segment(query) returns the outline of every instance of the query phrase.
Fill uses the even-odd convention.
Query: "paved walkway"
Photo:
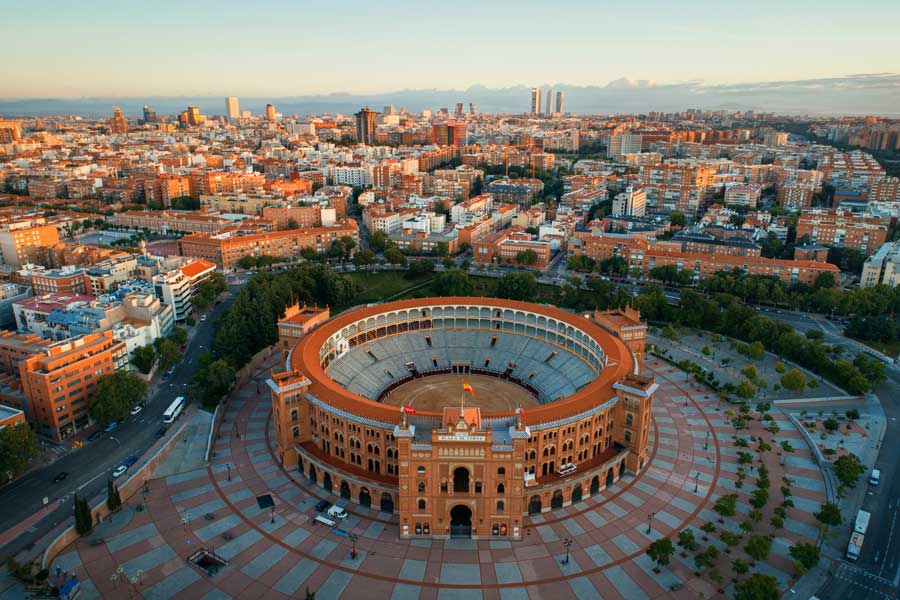
[[[676,555],[657,575],[645,551],[649,542],[691,526],[700,537],[699,525],[709,521],[733,530],[751,509],[748,503],[754,472],[742,489],[736,489],[737,454],[730,426],[712,393],[688,380],[685,374],[660,361],[648,361],[661,386],[655,401],[650,465],[639,477],[627,477],[582,503],[526,519],[526,535],[522,542],[455,540],[399,541],[397,517],[335,498],[296,472],[286,472],[273,460],[269,399],[257,396],[255,381],[243,386],[229,404],[213,461],[150,481],[146,511],[130,511],[119,529],[99,541],[80,540],[66,549],[52,564],[87,579],[82,597],[207,598],[294,598],[314,590],[318,599],[347,598],[594,598],[615,599],[715,597],[716,588],[694,575],[693,557]],[[756,569],[776,576],[785,587],[793,570],[786,549],[798,540],[812,541],[816,534],[811,515],[825,496],[821,474],[789,419],[775,411],[779,429],[774,442],[791,441],[795,450],[784,461],[793,481],[794,503],[783,528],[774,532],[763,520],[757,529],[774,535],[772,555]],[[337,532],[313,523],[314,503],[322,497],[346,506],[350,514]],[[211,578],[186,560],[191,554],[205,547],[228,561],[228,566]],[[720,525],[710,507],[717,496],[738,493],[737,516]],[[776,497],[782,469],[773,451],[765,456]],[[256,497],[270,492],[275,500],[275,512],[258,508]],[[738,547],[722,558],[722,573],[731,581],[726,566],[743,552]],[[574,539],[569,564],[560,564],[565,552],[562,539]],[[358,557],[351,560],[349,532],[358,536]],[[725,549],[716,537],[708,543]],[[648,515],[655,514],[648,534]]]

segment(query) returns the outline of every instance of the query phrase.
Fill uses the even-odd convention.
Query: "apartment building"
[[[497,202],[510,203],[517,204],[525,208],[530,207],[535,197],[543,192],[544,184],[540,179],[521,178],[519,179],[502,179],[493,181],[485,187],[485,192],[490,193]]]
[[[607,157],[615,159],[619,159],[623,155],[640,153],[642,148],[643,138],[641,134],[624,133],[611,135],[607,150]]]
[[[48,248],[59,242],[59,233],[56,225],[48,223],[44,218],[40,217],[7,222],[0,224],[0,262],[16,267],[20,267],[26,264],[37,262],[46,257]]]
[[[796,234],[798,239],[808,235],[812,242],[834,247],[854,249],[869,255],[875,252],[887,239],[888,228],[880,218],[868,215],[858,215],[849,211],[835,210],[812,209],[801,212],[798,222]]]
[[[811,207],[813,192],[813,188],[806,184],[800,183],[787,183],[779,188],[777,195],[777,200],[778,204],[786,209],[795,210],[799,210]]]
[[[108,331],[97,334],[91,334],[60,344],[50,346],[20,363],[20,375],[27,404],[26,416],[38,434],[60,441],[89,426],[91,422],[88,411],[88,400],[99,379],[116,371],[129,369],[129,358],[125,343],[114,340],[112,332]]]
[[[270,256],[286,258],[298,258],[303,248],[310,248],[318,252],[326,252],[335,241],[347,235],[358,244],[359,240],[358,226],[354,220],[348,220],[330,227],[319,227],[258,233],[243,235],[234,230],[215,235],[203,234],[191,234],[179,239],[179,251],[182,256],[193,256],[205,259],[224,269],[232,269],[243,256]]]
[[[505,230],[489,234],[476,241],[473,246],[473,254],[474,262],[481,264],[493,263],[502,264],[519,264],[517,259],[522,252],[533,251],[536,256],[536,261],[532,264],[526,266],[541,270],[546,268],[551,258],[551,243],[544,241],[535,240],[531,234],[523,231],[513,231]]]
[[[231,213],[261,216],[263,207],[276,205],[283,201],[283,197],[273,194],[225,194],[207,195],[200,195],[200,206],[213,213]]]
[[[900,242],[884,243],[870,256],[865,261],[860,279],[860,287],[868,287],[882,284],[893,288],[900,285]]]
[[[889,202],[900,201],[900,178],[894,177],[885,177],[874,180],[870,184],[868,195],[868,200],[876,202]]]
[[[171,306],[173,311],[173,318],[175,322],[183,322],[193,311],[192,298],[201,284],[215,272],[216,264],[201,258],[180,266],[176,268],[153,276],[152,282],[156,296],[165,304]]]
[[[121,284],[133,279],[137,272],[137,257],[133,255],[126,255],[103,260],[85,270],[84,275],[86,293],[97,296],[113,291]]]
[[[148,229],[154,231],[173,231],[215,233],[233,224],[233,221],[214,212],[200,211],[165,211],[128,211],[115,214],[112,222],[118,226],[134,229]]]
[[[726,206],[738,205],[755,208],[758,204],[761,193],[759,186],[745,185],[733,185],[726,187],[724,195],[724,202]]]
[[[839,268],[833,264],[808,261],[787,260],[745,256],[735,256],[719,254],[703,254],[684,252],[672,252],[662,249],[648,248],[641,257],[632,251],[628,267],[640,269],[645,276],[654,268],[670,265],[693,272],[695,280],[703,279],[720,271],[740,270],[749,275],[770,276],[779,278],[787,285],[805,284],[812,285],[821,273],[830,273],[837,282],[840,272]]]
[[[643,217],[646,212],[646,192],[642,189],[628,186],[625,191],[617,195],[613,200],[611,214],[615,216],[625,215],[630,216]]]
[[[276,229],[286,229],[292,222],[299,228],[322,227],[331,227],[338,220],[337,211],[326,203],[322,205],[317,204],[311,205],[306,205],[284,202],[277,205],[263,207],[262,212],[262,218],[271,221]]]
[[[818,164],[818,170],[822,172],[826,180],[839,189],[845,188],[853,190],[868,190],[872,182],[885,178],[885,172],[883,168],[870,154],[859,151],[855,152],[827,154],[821,158]]]
[[[85,270],[71,265],[57,269],[47,269],[41,266],[29,265],[16,273],[16,279],[31,285],[35,295],[63,293],[74,294],[86,294],[86,287]]]
[[[450,208],[450,217],[451,223],[458,224],[467,224],[477,217],[488,214],[492,211],[494,204],[494,196],[491,194],[482,194],[458,203],[454,205]]]

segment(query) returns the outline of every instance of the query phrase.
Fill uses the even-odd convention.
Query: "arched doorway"
[[[360,489],[359,496],[359,505],[366,507],[371,507],[371,497],[369,492],[367,488],[364,487]]]
[[[551,509],[557,509],[562,507],[563,503],[563,496],[561,490],[556,490],[553,495],[551,499]]]
[[[583,493],[582,486],[581,484],[577,484],[572,490],[571,499],[572,503],[581,501]]]
[[[387,493],[383,493],[380,502],[381,511],[389,513],[393,513],[394,508],[393,501],[391,495]]]
[[[619,476],[620,478],[624,475],[625,471],[625,466],[624,461],[619,463]]]
[[[594,476],[591,482],[590,487],[590,494],[593,495],[598,493],[600,488],[600,481],[598,476]]]
[[[610,468],[607,473],[606,480],[606,487],[608,487],[612,485],[614,481],[614,472],[612,468]]]
[[[342,481],[340,488],[340,494],[342,498],[346,499],[350,499],[351,495],[349,486],[346,481]]]
[[[311,482],[316,483],[317,483],[317,472],[315,466],[311,463],[309,467],[308,477]]]
[[[471,537],[471,525],[472,511],[468,506],[462,505],[455,505],[450,512],[450,521],[451,537],[463,537],[467,538]]]
[[[469,471],[464,467],[457,467],[453,473],[453,489],[454,493],[469,493]]]
[[[331,492],[333,488],[332,482],[330,474],[326,472],[323,477],[323,487],[326,491]]]
[[[542,509],[542,504],[540,496],[535,495],[530,498],[529,504],[529,514],[537,514],[541,513]]]

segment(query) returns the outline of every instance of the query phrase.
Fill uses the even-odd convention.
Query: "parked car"
[[[104,429],[104,431],[108,433],[116,429],[119,425],[118,421],[111,421]]]
[[[330,518],[335,519],[343,519],[348,516],[345,510],[340,507],[335,505],[328,509],[327,514]]]
[[[161,427],[156,431],[155,436],[156,438],[160,438],[164,436],[167,430],[166,427]]]
[[[135,405],[130,412],[131,415],[134,416],[138,414],[142,411],[142,406],[138,405]]]
[[[174,366],[164,372],[163,376],[163,380],[168,380],[172,375],[174,372],[175,368]]]
[[[124,462],[125,467],[128,468],[135,464],[136,463],[138,459],[136,455],[130,455]]]
[[[124,465],[120,465],[112,472],[113,478],[117,478],[124,474],[127,471],[127,467],[123,464]]]
[[[207,315],[205,314],[201,316],[200,321],[203,322],[207,320]]]
[[[325,500],[320,500],[315,506],[316,511],[321,512],[323,512],[327,510],[331,505],[331,503]]]
[[[66,479],[68,477],[69,473],[65,471],[62,471],[55,476],[53,480],[54,483],[59,483]]]
[[[93,431],[88,437],[87,440],[92,442],[99,438],[103,435],[104,431],[100,429]]]

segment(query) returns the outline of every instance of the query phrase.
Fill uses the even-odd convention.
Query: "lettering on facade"
[[[438,435],[438,441],[461,442],[482,442],[486,441],[486,436],[472,436],[464,434],[457,434],[453,435]]]

